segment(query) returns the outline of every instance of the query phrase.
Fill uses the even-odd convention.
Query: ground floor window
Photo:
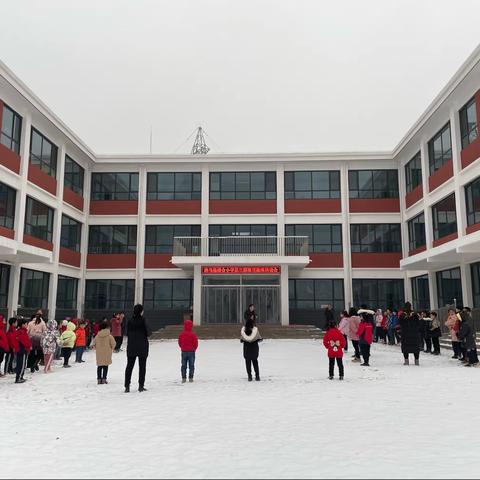
[[[19,296],[19,300],[18,302],[20,307],[29,309],[30,308],[35,309],[39,308],[43,309],[47,309],[48,305],[49,282],[50,274],[43,272],[22,268],[21,270]]]
[[[330,303],[338,313],[345,308],[344,293],[344,283],[342,279],[293,279],[289,281],[289,299],[290,309],[299,310],[323,310]]]
[[[144,281],[144,306],[145,310],[169,310],[173,309],[188,310],[193,306],[193,280],[187,279],[148,279]]]
[[[8,304],[9,281],[10,277],[10,266],[5,264],[0,264],[0,309],[7,308]]]
[[[437,279],[438,306],[441,307],[457,304],[455,305],[461,306],[463,303],[463,294],[460,267],[448,270],[442,271],[436,273]]]
[[[478,263],[472,264],[471,268],[472,282],[472,288],[474,307],[480,308],[480,262]]]
[[[95,310],[110,310],[112,314],[115,311],[128,311],[132,309],[135,298],[135,280],[86,280],[85,308]]]
[[[68,309],[75,310],[77,306],[78,279],[60,275],[58,277],[57,290],[56,309]]]
[[[354,305],[358,307],[364,304],[373,309],[381,308],[383,310],[389,307],[395,308],[399,308],[403,306],[405,302],[404,291],[404,281],[400,279],[353,279],[353,299]]]
[[[414,310],[419,311],[426,310],[430,310],[431,306],[430,303],[430,299],[429,278],[427,274],[422,276],[415,277],[411,279],[412,288],[413,304]]]

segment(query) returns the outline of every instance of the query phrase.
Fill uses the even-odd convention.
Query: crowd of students
[[[133,318],[124,323],[124,312],[117,313],[109,320],[105,318],[93,324],[87,320],[64,319],[60,325],[53,319],[45,321],[41,309],[28,320],[21,318],[11,318],[7,325],[0,314],[0,377],[15,375],[15,383],[25,383],[25,370],[29,368],[32,374],[39,371],[41,365],[45,373],[52,372],[53,359],[63,359],[63,368],[70,368],[70,357],[75,351],[75,363],[82,364],[85,350],[93,347],[96,351],[98,384],[107,384],[108,369],[112,362],[112,354],[121,351],[125,327],[129,333],[125,379],[125,392],[129,393],[133,368],[137,358],[139,363],[139,391],[145,391],[146,364],[149,350],[148,338],[151,334],[141,305],[135,305]],[[354,351],[352,361],[364,367],[370,367],[371,345],[377,341],[392,345],[400,344],[404,358],[404,365],[410,365],[409,356],[413,355],[416,366],[420,365],[420,351],[440,356],[441,323],[436,312],[414,312],[408,301],[402,309],[371,310],[365,305],[342,312],[339,324],[335,321],[333,315],[329,318],[323,342],[329,359],[329,379],[334,379],[335,362],[338,367],[340,381],[345,377],[343,358],[350,342]],[[468,367],[479,366],[476,342],[476,333],[470,308],[466,307],[461,310],[450,309],[445,324],[451,336],[453,356]],[[257,325],[258,318],[254,305],[250,305],[244,315],[244,326],[240,333],[248,380],[253,382],[252,367],[255,374],[255,380],[260,382],[259,359],[259,343],[263,340]],[[193,331],[193,322],[186,320],[178,341],[181,352],[181,374],[183,383],[193,382],[195,369],[195,357],[199,339]]]

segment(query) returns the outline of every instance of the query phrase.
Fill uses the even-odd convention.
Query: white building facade
[[[40,306],[52,317],[79,316],[94,319],[121,310],[130,311],[134,303],[142,303],[155,326],[176,323],[190,310],[197,324],[239,323],[248,304],[254,302],[264,323],[322,323],[324,306],[332,304],[336,311],[363,303],[382,308],[399,306],[408,299],[419,309],[434,309],[452,304],[480,307],[480,144],[477,121],[480,116],[480,49],[476,50],[393,152],[219,155],[96,155],[9,70],[0,64],[0,311],[5,315],[28,314]]]

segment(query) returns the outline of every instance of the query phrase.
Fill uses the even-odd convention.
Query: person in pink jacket
[[[351,341],[355,351],[355,353],[352,358],[354,362],[360,362],[361,358],[361,354],[359,346],[359,340],[358,331],[360,324],[360,318],[358,315],[357,310],[353,306],[349,311],[349,330],[348,337]]]
[[[461,352],[460,343],[458,339],[457,332],[458,334],[458,328],[456,329],[458,318],[455,309],[448,309],[448,316],[445,325],[448,328],[451,335],[452,347],[454,354],[453,359],[457,359],[462,356]]]
[[[343,335],[345,339],[345,344],[344,351],[348,353],[348,345],[349,323],[349,316],[347,311],[342,311],[339,326],[338,328]]]

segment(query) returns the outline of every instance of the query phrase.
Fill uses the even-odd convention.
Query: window
[[[430,304],[430,297],[429,280],[428,275],[423,275],[411,279],[413,302],[413,307],[416,312],[420,311],[425,310],[429,311],[431,307]]]
[[[262,237],[277,236],[277,225],[265,225],[258,224],[254,225],[209,225],[209,237],[220,237],[245,236]]]
[[[57,147],[44,136],[32,127],[31,134],[30,159],[30,163],[37,166],[47,174],[55,178],[56,177],[57,161]]]
[[[25,228],[25,233],[32,236],[46,241],[52,243],[53,232],[54,210],[46,205],[30,197],[27,197],[26,205]]]
[[[84,180],[84,169],[78,164],[70,157],[66,154],[65,161],[65,167],[64,180],[65,186],[69,188],[76,193],[81,196],[83,196]]]
[[[48,273],[22,268],[21,271],[19,295],[19,304],[22,308],[47,309],[48,303],[49,281],[49,275]]]
[[[105,226],[96,226],[90,226],[89,235],[89,248],[88,252],[91,254],[136,254],[137,238],[137,225],[127,225],[115,226],[111,225]]]
[[[201,225],[146,225],[146,246],[145,253],[150,254],[173,254],[174,237],[201,237]]]
[[[3,109],[0,137],[0,143],[17,154],[20,154],[20,145],[22,122],[22,118],[14,111],[11,108],[4,104]]]
[[[0,226],[10,229],[14,229],[15,214],[16,198],[16,191],[5,184],[0,183]]]
[[[149,280],[144,280],[144,308],[149,311],[158,310],[166,310],[177,309],[186,310],[190,309],[193,303],[193,280],[184,279],[178,280]]]
[[[147,200],[201,200],[202,182],[202,173],[187,173],[179,172],[177,173],[148,173],[147,180]]]
[[[434,234],[434,239],[436,240],[457,232],[456,208],[455,195],[454,193],[433,206],[432,210]]]
[[[6,309],[8,305],[9,279],[10,281],[10,265],[0,264],[0,309]]]
[[[309,238],[309,253],[342,253],[342,227],[340,224],[314,225],[308,225],[298,224],[296,225],[285,225],[286,237],[292,237],[296,236],[300,237],[305,236]]]
[[[276,172],[224,172],[220,173],[210,173],[210,200],[272,200],[276,199]]]
[[[387,308],[402,308],[405,302],[404,295],[404,281],[399,279],[353,279],[352,285],[353,287],[353,298],[354,304],[358,307],[364,304],[373,309],[381,308],[383,311]]]
[[[413,191],[414,189],[422,184],[422,165],[421,154],[422,153],[418,152],[413,159],[410,160],[405,166],[406,188],[407,193]]]
[[[480,177],[479,177],[465,187],[466,199],[466,208],[467,220],[468,226],[474,225],[480,223]]]
[[[472,287],[473,300],[475,308],[480,308],[480,263],[476,263],[471,265]]]
[[[294,279],[289,281],[289,299],[290,309],[303,310],[320,310],[325,309],[326,305],[331,304],[337,312],[343,311],[345,307],[344,296],[344,283],[342,279]]]
[[[340,198],[340,171],[298,171],[296,172],[285,172],[285,199],[319,199]]]
[[[77,299],[78,283],[78,279],[60,275],[58,276],[57,291],[56,308],[60,309],[77,310]]]
[[[76,221],[65,215],[62,215],[61,240],[61,246],[68,249],[72,250],[76,252],[80,252],[81,240],[81,236],[82,224]]]
[[[438,303],[439,308],[456,304],[457,306],[461,306],[463,303],[463,297],[460,267],[448,270],[442,271],[436,273],[437,281]]]
[[[114,311],[124,311],[133,309],[135,297],[135,280],[86,280],[85,309],[98,310],[108,310],[110,315]]]
[[[424,213],[423,213],[411,219],[408,223],[409,241],[409,251],[411,252],[426,245],[425,219]]]
[[[349,172],[349,190],[350,198],[372,199],[399,198],[398,179],[398,170],[353,170]]]
[[[460,121],[460,125],[462,144],[462,149],[466,148],[470,144],[478,137],[477,115],[476,104],[475,98],[473,98],[459,111]]]
[[[429,165],[430,175],[432,175],[445,164],[452,160],[452,148],[451,141],[450,124],[448,123],[444,128],[431,139],[428,145],[429,157]]]
[[[400,224],[351,224],[351,247],[353,253],[397,253],[402,251]]]
[[[209,225],[209,237],[222,237],[220,238],[211,238],[209,242],[209,256],[249,254],[276,254],[278,246],[277,241],[277,225]],[[234,237],[243,237],[241,240]]]
[[[94,201],[107,201],[112,200],[119,201],[138,200],[139,181],[139,177],[138,173],[92,173],[92,188],[91,199]]]

